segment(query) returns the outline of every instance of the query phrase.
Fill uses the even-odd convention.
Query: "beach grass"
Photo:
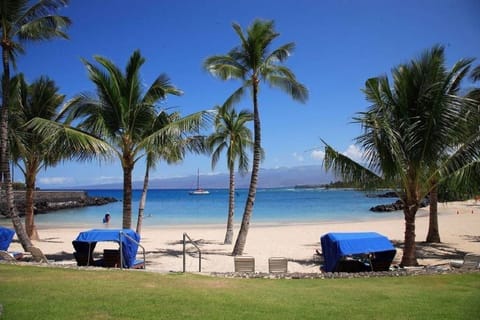
[[[136,272],[116,270],[84,270],[0,264],[0,303],[3,307],[3,319],[243,319],[444,319],[476,319],[480,313],[480,273],[377,278],[276,280],[266,279],[230,279],[191,274],[163,274],[140,271]]]

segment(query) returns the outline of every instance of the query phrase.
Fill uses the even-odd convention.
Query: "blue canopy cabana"
[[[84,256],[88,256],[88,260],[87,265],[92,264],[93,258],[92,256],[93,250],[97,242],[115,242],[119,244],[121,261],[121,267],[130,268],[135,267],[140,261],[136,260],[136,256],[140,240],[140,236],[132,230],[128,229],[92,229],[92,230],[81,232],[72,243],[78,254]],[[144,267],[145,261],[144,260],[143,265]]]
[[[326,272],[330,272],[353,271],[351,270],[342,270],[345,266],[344,262],[347,257],[362,256],[368,256],[370,265],[369,268],[373,271],[383,271],[388,270],[395,255],[396,251],[392,244],[387,237],[375,232],[362,232],[358,233],[329,233],[322,236],[320,240],[325,263],[324,268]],[[355,270],[358,271],[363,271],[367,270]]]
[[[15,233],[14,231],[8,228],[0,226],[0,250],[7,251],[10,244],[12,240]]]

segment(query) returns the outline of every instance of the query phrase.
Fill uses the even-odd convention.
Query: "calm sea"
[[[285,189],[258,189],[252,222],[267,224],[360,221],[383,219],[400,216],[402,212],[386,213],[375,213],[368,210],[374,205],[390,203],[396,199],[388,198],[375,198],[367,197],[366,193],[351,190],[297,189]],[[149,190],[145,212],[144,227],[189,224],[225,224],[228,211],[228,190],[224,189],[210,190],[210,195],[196,196],[189,195],[188,190]],[[37,226],[79,226],[98,227],[102,226],[102,218],[108,211],[111,215],[110,227],[121,227],[122,217],[122,201],[106,205],[57,211],[47,214],[36,215],[35,219]],[[237,190],[236,203],[235,222],[240,223],[248,190]],[[102,196],[113,197],[122,200],[122,190],[86,190],[90,196]],[[141,191],[136,189],[133,194],[132,210],[133,214],[132,227],[136,226],[138,207]]]

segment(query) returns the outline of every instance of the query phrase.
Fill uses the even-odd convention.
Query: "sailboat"
[[[208,195],[210,191],[200,188],[199,176],[200,178],[199,171],[198,169],[197,171],[197,188],[194,190],[189,192],[190,195]]]

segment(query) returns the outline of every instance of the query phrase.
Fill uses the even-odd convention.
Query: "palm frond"
[[[27,127],[43,137],[48,137],[45,142],[50,145],[51,150],[68,150],[68,159],[89,160],[96,158],[110,159],[114,150],[109,144],[102,140],[95,137],[88,133],[72,127],[50,120],[39,118],[34,118],[28,123]]]
[[[325,154],[323,164],[325,170],[332,171],[343,179],[344,182],[352,183],[362,188],[378,184],[384,181],[383,178],[378,175],[374,172],[363,166],[346,156],[336,151],[332,147],[322,140],[325,146]]]
[[[70,38],[64,30],[70,26],[71,22],[68,17],[58,16],[51,16],[46,16],[38,18],[22,25],[22,26],[18,33],[18,38],[23,41],[27,40],[34,41],[43,40],[47,40],[52,38],[59,37],[66,39]]]
[[[180,90],[170,83],[169,77],[165,74],[161,74],[152,84],[145,94],[142,103],[151,105],[155,104],[158,100],[165,99],[168,94],[172,95],[179,96],[183,95],[183,91]]]

